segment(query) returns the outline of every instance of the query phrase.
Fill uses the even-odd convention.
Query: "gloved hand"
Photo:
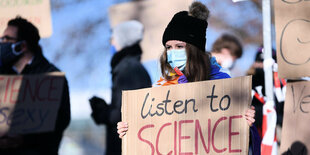
[[[184,83],[188,83],[188,81],[185,75],[183,75],[179,77],[178,82],[180,84]]]
[[[91,115],[97,125],[98,124],[107,123],[109,119],[108,117],[109,115],[109,104],[108,106],[104,99],[100,98],[96,96],[93,96],[93,97],[89,99],[90,105],[92,109],[92,111]]]
[[[93,96],[93,97],[89,99],[90,104],[93,111],[100,110],[102,110],[108,108],[108,106],[104,99],[100,98],[96,96]]]

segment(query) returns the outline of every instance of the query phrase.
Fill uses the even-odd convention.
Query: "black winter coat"
[[[142,51],[138,43],[133,46],[125,48],[114,55],[111,62],[112,72],[112,101],[110,105],[106,108],[100,110],[93,109],[92,116],[96,122],[96,123],[101,124],[107,124],[107,142],[106,140],[107,146],[106,155],[121,155],[121,140],[118,135],[117,130],[117,122],[121,121],[121,114],[122,94],[122,90],[131,90],[150,87],[152,86],[150,77],[147,72],[143,66],[140,62]]]
[[[23,141],[22,145],[16,148],[10,149],[0,149],[0,154],[3,155],[9,154],[7,155],[57,155],[58,153],[59,145],[61,141],[63,134],[64,130],[66,129],[69,124],[70,120],[70,103],[68,85],[67,80],[65,80],[61,102],[56,120],[55,130],[53,132],[49,132],[33,134],[29,134],[21,135]],[[31,64],[26,65],[24,69],[22,70],[21,75],[25,75],[38,74],[52,72],[61,71],[48,61],[42,54],[41,50],[36,53],[36,54]],[[15,75],[17,74],[11,67],[9,68],[0,68],[0,74]]]

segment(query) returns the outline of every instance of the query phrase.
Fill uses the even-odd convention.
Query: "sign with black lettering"
[[[0,78],[0,137],[5,134],[9,133],[14,134],[35,133],[53,131],[55,126],[55,123],[59,107],[61,100],[64,82],[64,73],[55,73],[51,75],[43,75],[7,76],[1,75]]]
[[[244,115],[251,102],[251,76],[242,77],[227,79],[198,82],[151,88],[127,91],[123,91],[122,96],[122,121],[127,122],[129,127],[127,133],[123,139],[122,147],[123,155],[141,154],[145,155],[162,154],[167,154],[171,155],[178,154],[248,154],[249,140],[249,127],[245,119]]]
[[[18,15],[24,18],[25,18],[33,24],[39,29],[40,36],[45,38],[46,37],[50,37],[52,34],[51,10],[50,7],[50,0],[0,0],[0,34],[2,34],[7,26],[7,22],[12,19],[16,17]]]
[[[303,77],[310,76],[310,39],[310,0],[275,0],[274,4],[276,36],[277,48],[277,61],[279,65],[279,77],[284,78],[298,78]]]
[[[284,110],[283,127],[282,131],[281,146],[281,154],[309,154],[310,148],[310,138],[309,140],[310,132],[309,128],[310,116],[310,81],[304,81],[302,82],[296,82],[287,84],[286,96]]]
[[[194,0],[149,0],[145,1],[128,2],[119,4],[110,7],[109,12],[109,16],[110,22],[112,27],[122,22],[130,20],[137,20],[141,22],[145,27],[144,36],[143,40],[141,42],[141,46],[143,50],[142,61],[158,59],[164,48],[161,41],[162,40],[162,36],[167,25],[172,18],[174,14],[180,11],[184,10],[188,10],[188,8]]]

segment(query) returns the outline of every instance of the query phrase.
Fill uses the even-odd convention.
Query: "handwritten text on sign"
[[[281,144],[281,153],[289,153],[286,151],[291,150],[298,145],[300,149],[299,154],[308,154],[310,150],[310,142],[309,137],[310,133],[309,126],[308,122],[310,122],[310,81],[304,81],[301,82],[288,83],[287,88],[287,92],[285,101],[284,114],[283,126]],[[296,153],[298,152],[293,152]],[[308,153],[307,152],[308,149]]]
[[[250,77],[242,77],[238,78],[200,82],[170,86],[136,90],[123,92],[122,113],[123,121],[129,122],[129,130],[123,141],[123,152],[125,155],[134,154],[211,154],[219,153],[224,154],[246,154],[248,150],[248,126],[243,116],[250,102],[250,90],[251,82]]]
[[[8,21],[14,18],[18,15],[26,19],[36,26],[39,30],[40,36],[45,38],[46,37],[50,37],[52,34],[51,9],[50,11],[50,0],[0,0],[0,34],[2,34],[7,26]]]
[[[61,75],[44,75],[22,76],[0,76],[0,133],[4,134],[8,132],[13,133],[32,133],[39,132],[50,131],[54,129],[55,121],[57,114],[58,108],[61,101],[63,86],[64,82],[64,78],[63,74]]]
[[[310,70],[308,69],[310,66],[310,56],[309,52],[310,48],[310,38],[308,34],[310,33],[310,0],[275,0],[275,22],[276,26],[277,46],[277,56],[279,67],[279,76],[286,78],[295,78],[307,76],[310,76]],[[290,9],[292,11],[286,11]]]

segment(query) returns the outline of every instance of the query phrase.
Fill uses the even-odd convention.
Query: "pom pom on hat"
[[[209,15],[209,11],[206,6],[199,2],[195,2],[190,6],[189,11],[190,12],[184,11],[182,11],[175,14],[167,26],[163,35],[162,42],[165,47],[166,42],[170,40],[177,40],[192,44],[203,51],[205,51],[206,37],[206,31],[208,24],[207,20]]]
[[[112,30],[112,37],[116,42],[120,49],[131,46],[139,42],[143,39],[143,33],[144,29],[143,24],[135,20],[132,20],[130,21],[123,22],[115,26]]]
[[[201,3],[199,2],[193,2],[189,8],[189,13],[190,15],[199,19],[207,21],[209,17],[209,13],[210,13],[207,7]]]

